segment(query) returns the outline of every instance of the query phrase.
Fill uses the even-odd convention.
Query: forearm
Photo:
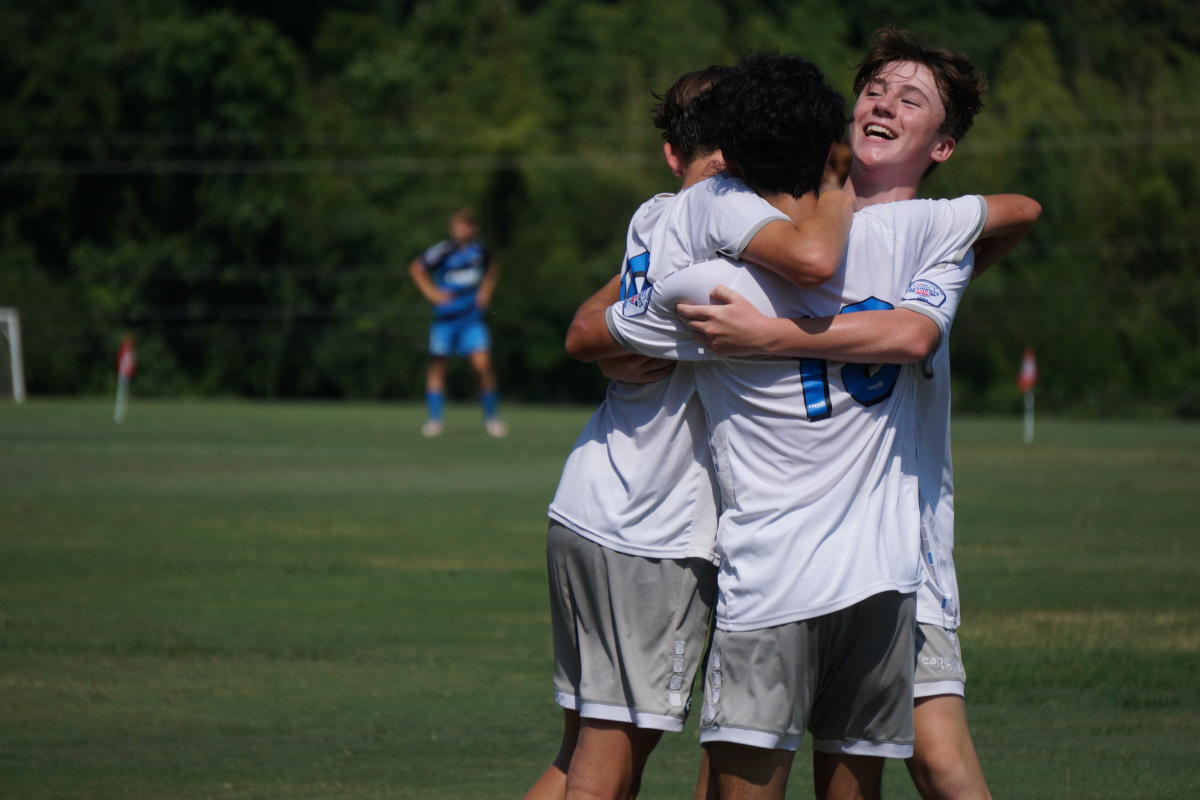
[[[439,303],[442,299],[439,295],[439,291],[430,278],[428,274],[419,261],[415,261],[410,264],[409,273],[412,280],[426,300],[435,305]]]
[[[605,313],[608,308],[619,299],[620,276],[615,276],[608,283],[580,305],[568,330],[565,345],[568,355],[578,360],[591,362],[598,359],[621,355],[627,352],[615,342],[608,330]]]
[[[831,278],[840,265],[846,253],[850,228],[854,211],[854,202],[849,194],[839,189],[831,189],[821,193],[814,214],[800,222],[795,228],[806,243],[807,250],[805,260],[808,265],[808,276],[815,286]]]
[[[1031,198],[1022,195],[1005,194],[985,196],[988,206],[988,218],[974,248],[976,257],[972,279],[977,277],[1013,250],[1033,228],[1041,214],[1041,205]]]
[[[781,221],[768,224],[751,241],[743,251],[742,259],[771,270],[801,288],[812,288],[826,281],[835,274],[844,256],[853,213],[853,201],[846,192],[834,189],[821,194],[814,213],[793,226]],[[771,201],[782,212],[789,213],[797,199],[776,197]]]
[[[978,240],[974,245],[975,261],[971,280],[978,278],[982,273],[1008,255],[1023,239],[1028,231],[1027,229],[1005,235],[996,235]]]
[[[735,337],[724,340],[719,337],[712,342],[717,353],[728,355],[765,355],[781,357],[819,358],[856,363],[910,363],[922,360],[936,347],[941,335],[936,323],[924,315],[904,309],[882,311],[867,311],[821,318],[781,319],[762,316],[741,328]]]
[[[489,305],[499,279],[500,269],[499,263],[493,261],[489,265],[487,270],[480,284],[477,296],[480,305],[484,307]]]
[[[637,354],[626,354],[597,360],[597,365],[603,375],[611,380],[639,384],[655,382],[668,376],[675,369],[675,361],[653,358]]]
[[[940,339],[940,332],[936,323],[925,315],[904,309],[865,311],[822,318],[787,320],[777,320],[771,337],[765,342],[767,354],[818,358],[859,363],[910,363],[922,360],[935,349]]]

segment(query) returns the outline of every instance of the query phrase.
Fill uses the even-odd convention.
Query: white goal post
[[[0,307],[0,331],[8,341],[12,388],[14,400],[19,404],[24,402],[26,397],[25,388],[19,315],[15,308],[7,307]]]

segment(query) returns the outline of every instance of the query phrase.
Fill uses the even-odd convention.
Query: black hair
[[[771,193],[783,192],[798,197],[819,188],[831,144],[843,135],[848,121],[845,103],[841,95],[827,85],[821,72],[814,64],[798,56],[759,53],[743,57],[733,73],[720,82],[708,95],[704,103],[721,111],[715,115],[718,126],[718,142],[727,162],[734,165],[743,179],[757,191]]]
[[[687,73],[676,79],[663,95],[654,95],[659,101],[653,112],[653,124],[662,131],[663,139],[671,144],[686,164],[699,157],[708,155],[719,149],[716,140],[717,135],[712,115],[715,110],[702,101],[710,90],[734,70],[728,66],[712,66]]]

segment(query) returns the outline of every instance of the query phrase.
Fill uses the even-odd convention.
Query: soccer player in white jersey
[[[924,800],[986,800],[991,797],[968,729],[965,707],[965,673],[956,633],[961,620],[953,558],[953,479],[949,440],[950,386],[948,337],[943,337],[917,384],[919,475],[922,522],[922,555],[926,576],[917,594],[918,645],[914,716],[915,730],[914,755],[906,762],[915,784]],[[854,156],[848,186],[860,209],[877,203],[911,199],[922,177],[935,165],[948,158],[981,107],[980,96],[987,82],[963,54],[925,45],[910,33],[883,27],[859,67],[854,84],[857,96],[851,131]],[[854,337],[885,335],[892,316],[905,312],[881,312],[824,319],[788,320],[766,318],[735,293],[720,289],[713,296],[724,305],[680,306],[676,308],[720,355],[789,355],[859,360],[846,344]],[[1036,222],[1041,207],[1029,200],[1008,229],[976,244],[973,278],[1012,250]]]
[[[782,797],[790,763],[805,727],[814,732],[815,747],[833,756],[817,779],[821,797],[877,796],[883,757],[911,754],[913,592],[920,583],[918,502],[913,467],[914,372],[891,366],[875,373],[852,363],[833,368],[810,359],[802,362],[700,362],[694,374],[707,417],[724,504],[718,543],[722,558],[716,632],[708,671],[702,738],[709,747],[722,796]],[[932,325],[929,349],[948,325],[968,274],[957,266],[936,266],[962,257],[980,230],[1005,224],[1007,200],[970,197],[954,201],[908,203],[856,216],[845,270],[817,291],[798,293],[765,272],[725,259],[691,265],[608,311],[611,332],[630,349],[654,356],[691,359],[709,357],[673,314],[674,302],[705,297],[717,282],[735,282],[773,315],[810,316],[903,304],[917,313],[901,324]],[[768,144],[785,130],[824,128],[815,96],[832,91],[789,70],[798,59],[757,56],[713,92],[739,123],[737,133],[721,139],[727,160],[737,163],[749,183],[774,194],[797,220],[810,213],[826,153],[842,122],[834,122],[822,145],[803,150]],[[574,342],[573,356],[596,357],[612,354],[615,342],[595,330]],[[775,98],[769,112],[752,119],[738,108],[764,109],[763,94]]]
[[[564,735],[559,755],[526,797],[574,796],[623,797],[635,794],[645,761],[664,730],[681,730],[692,684],[706,643],[715,591],[714,544],[717,504],[705,440],[703,413],[695,398],[690,371],[683,367],[655,385],[612,384],[603,404],[589,421],[569,457],[549,513],[548,562],[555,647],[555,699],[564,709]],[[814,283],[832,274],[841,259],[850,218],[849,196],[836,189],[823,198],[820,213],[799,228],[738,180],[723,176],[702,180],[714,165],[703,120],[691,101],[728,68],[715,68],[685,75],[668,91],[655,122],[664,129],[666,160],[685,181],[680,195],[656,195],[631,218],[622,273],[589,302],[603,311],[618,290],[631,296],[676,268],[719,252],[752,256],[800,283]],[[703,237],[697,242],[652,242],[651,232],[660,216],[686,217]]]

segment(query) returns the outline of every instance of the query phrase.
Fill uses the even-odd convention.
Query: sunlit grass
[[[513,435],[499,442],[483,436],[476,407],[452,407],[446,437],[428,442],[417,433],[423,411],[415,406],[135,402],[126,426],[117,428],[104,402],[38,401],[0,411],[0,798],[482,798],[519,796],[557,748],[559,713],[550,700],[551,659],[544,568],[544,511],[586,409],[506,408]],[[994,796],[1019,798],[1186,797],[1200,792],[1193,752],[1200,725],[1200,458],[1200,425],[1041,422],[1034,446],[1023,446],[1017,420],[979,419],[956,422],[960,574],[970,717]],[[643,798],[687,797],[695,773],[695,719],[683,735],[666,737],[651,763]],[[886,776],[888,797],[916,797],[901,766],[891,765]],[[790,797],[811,796],[804,748],[792,777]]]

